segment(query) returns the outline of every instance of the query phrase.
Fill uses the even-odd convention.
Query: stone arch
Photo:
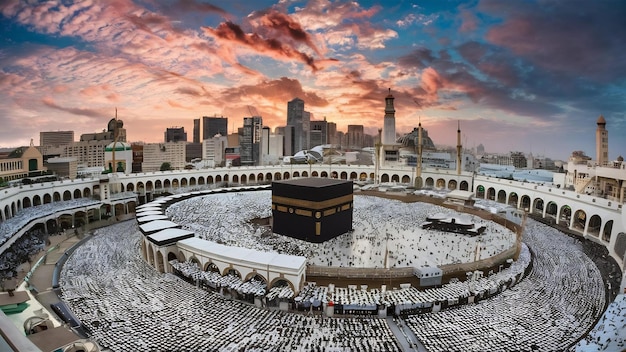
[[[196,178],[192,176],[193,177],[190,177],[189,181],[189,185],[191,186],[195,186],[197,183]]]
[[[201,263],[199,259],[193,255],[189,258],[189,262],[194,264],[199,268],[201,267]]]
[[[242,176],[241,174],[240,183],[243,185],[247,184],[247,176],[248,175],[244,174]]]
[[[519,197],[516,192],[511,192],[509,195],[509,197],[508,204],[512,206],[517,208],[517,204],[519,200]]]
[[[219,268],[215,263],[211,262],[207,262],[205,266],[204,271],[209,272],[213,272],[220,273],[220,269]]]
[[[163,182],[163,188],[167,189],[170,188],[171,188],[171,181],[169,179],[165,179]]]
[[[444,189],[446,185],[445,179],[441,178],[438,178],[436,182],[436,188],[439,189]]]
[[[229,174],[225,174],[224,176],[223,174],[222,181],[225,182],[229,182]]]
[[[254,279],[254,280],[263,282],[264,283],[267,285],[267,279],[263,276],[257,272],[253,272],[255,271],[251,272],[246,276],[245,280],[246,282]]]
[[[205,183],[205,178],[203,176],[199,176],[197,180],[197,184],[200,185],[204,185]]]
[[[369,178],[370,180],[374,180],[375,178],[375,174],[374,173],[370,173]]]
[[[156,268],[158,272],[163,273],[165,272],[165,267],[163,255],[161,252],[162,251],[157,251],[156,260]]]
[[[4,210],[4,218],[6,219],[10,219],[11,217],[11,211],[9,205],[7,205],[9,204],[5,205]]]
[[[362,171],[359,175],[359,180],[362,181],[366,181],[368,178],[367,173],[363,172]]]
[[[469,183],[466,181],[464,180],[460,182],[460,188],[458,189],[465,191],[469,191]]]
[[[207,184],[214,184],[215,182],[213,176],[209,175],[208,177],[207,175]]]
[[[75,188],[73,196],[75,200],[76,199],[82,198],[81,190],[80,189],[76,189]]]
[[[623,261],[626,254],[626,233],[622,232],[621,232],[617,234],[617,235],[614,249],[617,255],[618,255]]]
[[[410,177],[407,175],[403,175],[401,181],[401,183],[405,184],[409,184],[410,182]]]
[[[613,220],[608,220],[610,221],[607,221],[604,227],[604,229],[602,233],[602,240],[609,242],[611,241],[611,236],[613,224]]]
[[[238,184],[239,182],[239,176],[237,175],[233,175],[232,180],[233,183]]]
[[[300,177],[300,173],[298,171],[294,171],[293,173],[293,177],[295,178]]]
[[[83,197],[87,198],[91,197],[91,192],[90,188],[86,188],[88,187],[84,188],[83,193]]]
[[[312,171],[311,176],[312,177],[319,177],[319,175],[317,171]]]
[[[400,182],[400,178],[399,175],[395,174],[393,174],[391,178],[391,182],[395,182],[398,183]]]
[[[496,199],[496,192],[494,188],[492,187],[491,187],[487,189],[487,199],[495,201]]]
[[[553,201],[549,201],[546,205],[546,210],[545,208],[546,215],[549,215],[555,218],[556,218],[557,214],[558,207],[556,203]]]
[[[167,255],[167,259],[168,263],[174,260],[178,260],[178,258],[176,254],[174,252],[170,251],[169,251]]]
[[[351,172],[350,175],[349,179],[350,178],[352,180],[357,180],[358,178],[357,173],[355,172]]]
[[[216,175],[215,178],[215,182],[216,184],[222,182],[222,176],[220,175]]]
[[[339,178],[343,180],[345,180],[349,177],[348,176],[347,172],[343,171],[342,173],[341,171]]]
[[[257,182],[260,182],[264,181],[264,177],[263,173],[259,173],[257,176]]]
[[[31,199],[29,197],[25,197],[22,199],[22,203],[23,209],[24,209],[28,208],[32,206],[31,203]]]
[[[250,174],[248,177],[248,182],[250,183],[254,183],[256,182],[256,178],[255,174]]]
[[[501,203],[505,204],[506,202],[506,192],[503,190],[499,190],[497,194],[497,200],[495,200],[499,203]]]
[[[543,199],[539,198],[536,198],[533,202],[533,207],[532,205],[531,213],[537,213],[543,215],[544,203]]]
[[[52,202],[50,194],[46,193],[43,196],[43,203],[46,204],[50,203]]]
[[[58,202],[61,201],[61,195],[60,193],[55,191],[53,194],[53,200],[54,202]],[[45,201],[45,196],[44,198],[44,203]]]
[[[226,267],[228,268],[224,269],[223,276],[231,275],[236,277],[240,279],[242,278],[241,273],[236,269],[232,267]]]
[[[287,279],[279,277],[276,278],[271,281],[271,282],[269,286],[270,288],[279,287],[284,287],[288,286],[291,290],[295,292],[295,289],[293,283],[292,283]]]
[[[322,171],[320,175],[320,177],[324,178],[328,178],[328,173],[326,171]]]
[[[528,211],[532,210],[530,208],[531,200],[529,196],[528,195],[524,195],[521,197],[521,201],[520,206],[523,210]]]
[[[163,184],[161,180],[156,180],[155,183],[155,189],[161,189],[163,188]]]
[[[188,182],[187,178],[183,178],[185,177],[181,178],[180,183],[180,187],[186,187],[188,186]]]
[[[186,262],[186,258],[185,254],[181,251],[180,251],[177,256],[180,263],[181,262]]]
[[[427,177],[425,181],[425,187],[428,188],[434,188],[434,179],[431,177]]]
[[[559,212],[560,216],[559,223],[568,228],[571,220],[572,213],[571,210],[571,206],[565,205],[561,207]]]
[[[147,249],[148,259],[148,263],[152,266],[154,267],[155,266],[155,262],[154,251],[152,245],[148,244]]]
[[[282,179],[282,176],[280,172],[275,172],[274,176],[274,180],[278,180],[277,181]]]
[[[303,171],[302,173],[302,177],[309,177],[308,172],[307,171]]]
[[[447,185],[448,190],[453,190],[457,189],[457,181],[455,180],[449,180],[448,183],[448,187]]]
[[[385,183],[390,182],[390,180],[389,175],[385,173],[381,175],[381,183]]]
[[[268,181],[272,181],[273,179],[272,174],[270,173],[266,173],[265,178]]]
[[[134,190],[134,184],[132,183],[128,183],[126,187],[126,191],[129,192],[133,192]]]
[[[573,217],[573,221],[572,228],[580,230],[582,232],[584,231],[587,218],[587,215],[585,211],[581,209],[579,209],[574,213]]]
[[[146,192],[150,192],[153,191],[154,186],[152,181],[146,181],[145,186],[145,190]]]
[[[180,186],[180,182],[178,178],[173,178],[175,179],[172,179],[171,183],[171,187],[174,188],[179,188]]]
[[[602,223],[602,220],[600,216],[596,214],[594,214],[594,215],[590,217],[589,222],[587,226],[587,233],[592,235],[596,237],[599,237]]]
[[[290,179],[290,175],[289,172],[285,171],[283,174],[282,179],[286,180]]]
[[[35,195],[33,198],[33,206],[38,206],[42,204],[41,199],[42,198],[38,195]]]

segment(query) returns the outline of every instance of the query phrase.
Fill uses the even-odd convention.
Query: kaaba
[[[310,242],[319,243],[324,242],[352,230],[353,208],[353,181],[313,177],[272,182],[272,198],[273,232],[279,234]]]

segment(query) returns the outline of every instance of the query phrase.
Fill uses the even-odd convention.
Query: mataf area
[[[319,244],[270,233],[265,228],[254,225],[252,219],[271,217],[271,200],[270,191],[253,191],[255,192],[225,193],[195,197],[175,203],[166,210],[166,214],[175,222],[192,231],[200,238],[228,245],[303,256],[307,257],[309,265],[370,268],[414,267],[466,263],[491,257],[513,247],[516,242],[515,234],[504,227],[471,215],[461,214],[446,208],[425,203],[404,203],[400,201],[368,196],[354,195],[353,231]],[[434,213],[456,214],[488,228],[482,236],[472,237],[448,232],[420,229],[419,224]]]
[[[265,351],[327,351],[348,349],[352,351],[392,351],[401,349],[394,326],[400,327],[408,342],[418,350],[441,351],[558,351],[570,349],[593,325],[604,309],[605,293],[601,275],[594,263],[584,254],[581,242],[533,220],[528,220],[523,239],[533,253],[532,270],[521,282],[502,293],[474,304],[461,305],[436,313],[405,315],[389,318],[343,316],[334,318],[259,308],[197,288],[170,274],[159,274],[141,259],[139,245],[142,236],[134,222],[126,222],[96,230],[94,237],[77,249],[67,262],[60,277],[64,299],[102,347],[117,351],[152,350]],[[404,265],[421,257],[412,253],[424,243],[436,243],[424,254],[429,262],[448,257],[449,262],[474,259],[476,243],[469,243],[471,250],[453,250],[461,235],[410,231],[418,227],[421,219],[434,212],[449,211],[418,203],[405,203],[370,197],[355,197],[355,231],[332,240],[338,242],[328,248],[268,234],[248,222],[269,210],[270,197],[262,192],[246,192],[194,198],[169,206],[168,215],[191,228],[198,234],[229,245],[239,244],[270,251],[278,248],[307,255],[313,261],[320,257],[319,264],[340,266],[359,265],[364,267]],[[500,252],[514,241],[514,235],[497,225],[486,222],[486,235],[493,232],[491,244],[481,241],[478,256],[489,256],[489,251]],[[385,262],[385,247],[395,257]]]

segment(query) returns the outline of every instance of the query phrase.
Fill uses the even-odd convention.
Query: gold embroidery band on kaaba
[[[322,201],[311,201],[291,198],[279,196],[272,196],[272,203],[298,208],[301,208],[315,210],[320,210],[340,206],[345,206],[345,204],[353,202],[353,194],[347,195]]]

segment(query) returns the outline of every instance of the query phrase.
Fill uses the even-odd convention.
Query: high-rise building
[[[606,166],[609,159],[608,156],[608,130],[606,130],[606,122],[603,116],[601,114],[597,121],[596,138],[596,161],[597,165],[602,166]]]
[[[262,130],[263,127],[262,122],[262,117],[258,116],[251,117],[244,117],[244,122],[240,144],[241,165],[261,165],[260,158]]]
[[[201,143],[200,136],[200,119],[194,119],[193,122],[193,143]]]
[[[292,155],[302,150],[308,149],[309,145],[310,117],[310,113],[304,110],[304,100],[295,97],[292,101],[288,102],[287,113],[287,127],[291,126],[293,134],[291,142],[286,149],[286,155]]]
[[[346,147],[350,149],[359,149],[363,148],[364,136],[364,125],[348,125],[347,136],[347,143]]]
[[[213,166],[223,166],[225,159],[225,151],[228,146],[228,137],[226,136],[217,135],[202,142],[202,159],[209,162],[213,162]]]
[[[52,147],[70,144],[70,143],[74,142],[74,131],[44,131],[40,133],[40,146],[52,146]]]
[[[187,134],[184,130],[184,127],[171,127],[166,129],[164,136],[164,142],[179,142],[183,141],[186,142],[187,140]]]
[[[165,143],[155,143],[145,144],[143,148],[143,153],[142,172],[149,172],[160,171],[162,164],[166,162],[169,163],[172,170],[180,170],[184,169],[186,162],[186,142],[169,142]]]
[[[203,140],[211,138],[218,134],[224,136],[228,135],[228,117],[214,117],[202,116],[203,129],[202,138]]]
[[[312,148],[319,145],[323,145],[328,144],[328,124],[326,120],[319,120],[315,121],[310,121],[310,148]]]
[[[332,122],[327,122],[327,143],[334,145],[338,145],[337,131],[337,127],[336,123]]]

